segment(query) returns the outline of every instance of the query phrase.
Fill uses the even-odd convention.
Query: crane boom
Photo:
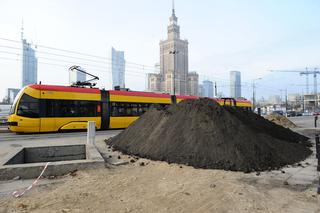
[[[298,73],[303,72],[305,71],[301,71],[287,70],[268,70],[271,72],[295,72]]]
[[[317,94],[317,75],[320,74],[320,70],[319,72],[317,68],[316,69],[315,67],[313,71],[307,69],[306,67],[306,69],[305,71],[293,70],[268,70],[271,72],[282,72],[299,73],[301,76],[304,75],[306,76],[306,94],[310,93],[309,92],[309,75],[313,75],[314,79],[314,94]]]

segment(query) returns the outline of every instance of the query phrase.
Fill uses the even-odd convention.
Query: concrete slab
[[[86,145],[86,159],[82,160],[75,160],[63,161],[51,162],[45,172],[43,176],[60,176],[68,173],[75,170],[93,169],[100,168],[105,168],[105,162],[99,153],[96,148],[91,145]],[[38,177],[41,172],[46,164],[46,162],[39,163],[32,163],[20,164],[8,165],[2,164],[0,167],[0,180],[9,180],[18,177],[23,179],[27,179],[34,178]],[[11,159],[4,159],[3,162],[7,161],[7,162]],[[69,145],[65,147],[70,147]]]
[[[45,163],[33,163],[29,166],[25,164],[18,165],[3,165],[12,157],[23,148],[36,147],[59,146],[82,145],[86,144],[86,135],[82,133],[76,134],[72,137],[68,136],[64,137],[65,134],[39,134],[38,138],[30,139],[30,135],[25,135],[25,139],[23,141],[24,135],[18,135],[17,140],[12,140],[13,135],[9,134],[0,134],[0,139],[2,135],[6,137],[11,138],[7,141],[4,140],[0,141],[0,180],[7,180],[12,179],[18,176],[21,178],[34,178],[38,176],[45,165]],[[95,147],[91,145],[92,146],[86,146],[86,160],[67,161],[55,162],[49,165],[44,175],[47,176],[53,176],[62,175],[74,170],[79,170],[105,167],[105,161]],[[103,142],[103,140],[117,134],[122,131],[108,131],[100,133],[96,136],[96,140]],[[46,139],[46,135],[51,137]],[[52,137],[56,135],[56,139]]]
[[[104,168],[104,161],[99,162],[91,160],[74,160],[72,161],[62,161],[50,163],[48,167],[43,175],[44,177],[53,176],[61,176],[76,170],[82,170],[89,169]],[[0,168],[0,180],[9,180],[17,177],[25,179],[37,178],[40,174],[46,163],[35,163],[27,165],[26,164],[22,165],[4,166]]]
[[[15,155],[7,161],[4,165],[22,164],[31,163],[47,162],[64,161],[86,159],[86,147],[83,143],[79,145],[54,146],[50,146],[26,147],[22,148],[18,151],[16,155]]]

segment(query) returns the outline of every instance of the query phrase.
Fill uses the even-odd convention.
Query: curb
[[[10,133],[10,130],[6,128],[0,128],[0,133]]]

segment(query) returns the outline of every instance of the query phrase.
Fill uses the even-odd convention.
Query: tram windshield
[[[39,100],[30,96],[26,94],[23,94],[19,102],[18,108],[17,111],[17,115],[25,117],[34,118],[38,118],[39,116]]]
[[[12,105],[10,109],[10,115],[15,113],[15,110],[19,99],[23,93],[24,89],[25,88],[21,89],[17,95],[16,96]]]

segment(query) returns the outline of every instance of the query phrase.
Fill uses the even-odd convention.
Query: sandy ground
[[[10,195],[11,191],[4,195],[0,195],[0,212],[103,212],[200,212],[238,212],[271,212],[280,213],[284,212],[293,213],[304,212],[309,213],[320,212],[320,196],[316,192],[318,174],[315,170],[315,156],[313,155],[299,166],[291,166],[275,171],[245,174],[245,173],[214,170],[195,169],[184,165],[170,164],[142,159],[135,162],[119,166],[112,166],[106,165],[106,169],[83,171],[78,171],[73,175],[69,175],[51,180],[44,179],[45,184],[38,185],[21,198],[15,198]],[[100,142],[99,147],[103,150],[104,143]],[[0,186],[10,186],[9,182]],[[114,159],[119,155],[114,153]],[[23,185],[29,185],[31,180]],[[122,155],[121,160],[127,157]],[[308,175],[309,179],[304,179]]]
[[[320,212],[320,197],[316,194],[314,186],[304,188],[283,184],[283,182],[269,181],[259,184],[259,180],[267,180],[264,176],[268,176],[268,172],[262,173],[258,176],[253,173],[249,174],[212,170],[195,169],[190,167],[139,159],[137,162],[118,167],[86,171],[78,171],[74,177],[66,179],[61,183],[39,186],[22,198],[4,197],[0,199],[0,212],[200,212],[291,212]],[[277,175],[281,176],[280,170]],[[141,166],[142,161],[145,165]]]

